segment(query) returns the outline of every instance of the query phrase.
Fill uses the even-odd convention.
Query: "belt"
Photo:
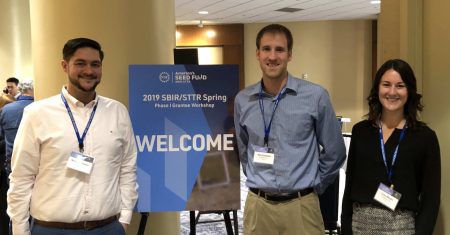
[[[117,215],[115,215],[108,218],[102,220],[90,221],[83,221],[71,223],[57,222],[53,222],[43,221],[35,219],[34,220],[35,223],[44,227],[58,228],[63,229],[67,229],[74,230],[81,229],[90,230],[104,226],[109,224],[117,220]]]
[[[308,188],[300,190],[296,192],[288,193],[273,193],[265,192],[256,188],[249,188],[250,191],[254,193],[260,197],[265,198],[266,200],[278,202],[287,201],[305,196],[313,192],[313,188]]]

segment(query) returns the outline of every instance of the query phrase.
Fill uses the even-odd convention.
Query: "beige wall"
[[[62,47],[68,39],[78,37],[88,37],[93,38],[100,42],[105,52],[102,81],[97,89],[100,94],[118,100],[126,105],[128,104],[128,64],[146,64],[173,63],[173,55],[172,50],[175,46],[175,26],[174,12],[168,12],[164,9],[174,9],[172,1],[157,1],[143,0],[130,2],[117,1],[113,4],[108,0],[100,0],[93,2],[87,0],[66,2],[57,0],[50,1],[30,1],[31,19],[32,46],[34,66],[34,73],[36,78],[35,87],[35,96],[39,99],[59,93],[63,84],[67,83],[67,76],[62,70],[60,64],[62,57]],[[87,9],[84,4],[91,5]]]
[[[353,124],[361,120],[368,111],[365,99],[368,95],[371,83],[371,35],[371,21],[361,20],[353,21],[331,21],[282,23],[292,31],[294,39],[293,58],[288,67],[289,72],[299,78],[303,74],[307,74],[307,80],[321,85],[328,90],[337,115],[351,118],[352,123],[346,126],[344,131],[350,132]],[[244,28],[245,68],[245,81],[246,87],[259,81],[261,77],[259,65],[256,59],[256,49],[255,40],[257,32],[267,24],[246,24]]]
[[[389,59],[399,58],[400,54],[400,17],[400,0],[390,0],[388,1],[383,1],[381,5],[381,13],[378,18],[378,55],[377,62],[379,68],[383,62]]]
[[[437,133],[441,150],[442,188],[440,213],[434,235],[446,235],[450,234],[450,200],[448,196],[450,193],[450,171],[446,170],[450,168],[450,161],[449,157],[450,151],[450,107],[447,96],[450,89],[450,61],[449,57],[450,53],[450,15],[448,11],[450,8],[450,1],[446,0],[425,0],[423,7],[423,98],[425,106],[423,118]]]
[[[1,11],[0,16],[0,88],[6,87],[6,79],[9,77],[16,77],[21,81],[33,78],[31,55],[31,37],[30,26],[29,1],[5,0],[0,0],[0,7]]]
[[[391,0],[389,1],[383,1],[381,5],[381,11],[378,22],[378,55],[377,62],[379,68],[386,60],[399,58],[408,62],[414,70],[417,79],[418,91],[422,93],[422,42],[423,14],[423,0]]]

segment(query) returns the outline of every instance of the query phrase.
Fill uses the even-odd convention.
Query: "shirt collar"
[[[22,100],[34,100],[34,97],[32,96],[21,95],[17,97],[17,101]]]
[[[99,98],[99,97],[96,93],[95,98],[95,99],[88,103],[89,104],[84,105],[84,103],[78,100],[74,97],[68,93],[67,88],[64,86],[63,86],[61,91],[64,96],[69,104],[73,107],[86,107],[91,108],[98,102]]]
[[[21,92],[18,92],[14,97],[17,101],[18,98],[21,94]]]
[[[288,93],[292,92],[296,94],[297,92],[297,85],[294,80],[295,78],[290,74],[288,74],[288,78],[285,88],[286,86],[286,93]],[[252,87],[249,94],[258,96],[261,89],[262,81],[262,78],[258,84],[258,85]]]

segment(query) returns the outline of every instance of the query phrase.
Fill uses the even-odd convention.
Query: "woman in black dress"
[[[346,173],[346,184],[343,201],[341,220],[343,234],[404,234],[431,235],[435,225],[440,203],[440,195],[441,173],[439,144],[435,132],[424,123],[418,120],[418,113],[423,107],[420,101],[421,95],[417,93],[416,79],[412,69],[405,61],[397,59],[385,62],[377,72],[368,98],[369,112],[367,120],[362,121],[353,126]]]

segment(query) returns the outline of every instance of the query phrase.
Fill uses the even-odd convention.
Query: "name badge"
[[[381,182],[376,193],[374,197],[374,199],[383,205],[394,211],[402,195],[398,192],[382,183]]]
[[[255,152],[254,151],[253,162],[256,163],[267,164],[272,165],[274,164],[274,160],[275,156],[274,152],[272,148],[264,147],[254,146]]]
[[[93,166],[94,158],[90,156],[77,152],[71,152],[71,153],[66,166],[71,169],[87,174],[90,174]]]

